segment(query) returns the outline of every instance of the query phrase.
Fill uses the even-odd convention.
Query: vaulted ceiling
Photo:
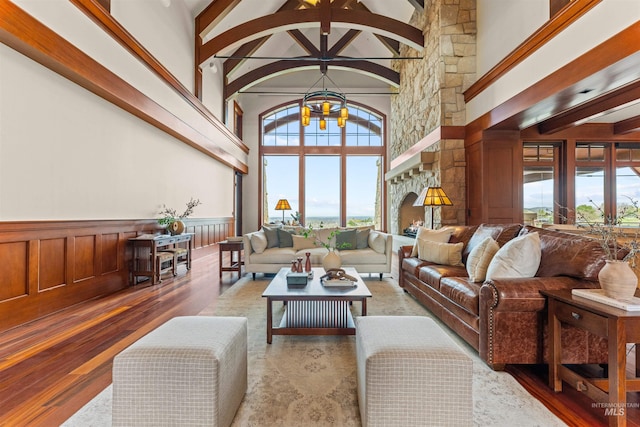
[[[412,60],[398,57],[400,43],[406,44],[421,52],[424,43],[421,29],[412,27],[409,22],[414,12],[423,10],[425,0],[184,0],[196,20],[196,60],[203,72],[210,72],[212,67],[223,73],[225,85],[224,96],[229,98],[239,93],[262,93],[270,91],[305,90],[325,71],[339,87],[388,94],[399,85],[401,76],[391,68],[391,59]],[[616,133],[625,133],[640,130],[640,96],[639,92],[640,70],[635,55],[620,65],[596,72],[589,78],[579,82],[498,125],[498,128],[512,129],[536,126],[540,132],[547,134],[583,123],[596,122],[615,123]],[[197,83],[197,91],[202,90]]]
[[[196,22],[196,32],[200,39],[196,49],[197,61],[205,73],[212,67],[224,74],[226,99],[238,93],[277,88],[307,88],[325,72],[339,87],[362,88],[385,91],[400,85],[400,75],[391,68],[391,58],[399,58],[400,42],[422,51],[424,40],[422,30],[408,24],[415,9],[423,6],[419,0],[401,0],[391,2],[387,0],[283,0],[279,1],[247,0],[184,0],[193,9]]]

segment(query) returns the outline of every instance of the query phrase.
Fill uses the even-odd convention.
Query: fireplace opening
[[[425,214],[425,210],[423,206],[413,206],[419,195],[411,191],[404,198],[400,206],[398,216],[398,222],[399,228],[404,236],[412,237],[415,238],[418,227],[424,224]]]

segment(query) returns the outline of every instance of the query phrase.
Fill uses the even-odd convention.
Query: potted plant
[[[163,209],[159,213],[160,217],[158,220],[159,225],[165,227],[170,234],[175,235],[183,233],[185,228],[184,222],[181,220],[188,217],[193,213],[194,208],[201,204],[200,200],[192,197],[188,203],[187,201],[185,211],[179,215],[175,209],[166,207],[163,203]]]
[[[586,229],[586,234],[598,239],[607,257],[605,266],[601,269],[598,275],[600,285],[607,296],[621,300],[628,300],[633,297],[638,284],[638,278],[634,270],[636,266],[636,258],[640,248],[638,238],[639,228],[633,233],[629,233],[629,228],[625,226],[625,219],[634,218],[640,220],[638,202],[630,197],[631,204],[621,207],[615,217],[605,215],[601,207],[590,199],[593,209],[594,215],[590,217],[585,212],[576,210],[576,224],[578,228]],[[603,221],[598,221],[593,218],[599,218]]]
[[[322,261],[323,267],[326,270],[340,268],[341,266],[341,259],[339,254],[335,249],[349,249],[351,245],[347,243],[338,245],[336,240],[336,236],[341,233],[339,229],[335,229],[330,232],[325,241],[321,240],[313,229],[313,225],[303,230],[301,234],[306,238],[313,236],[316,246],[323,246],[329,251],[324,257]],[[319,228],[323,228],[323,224],[321,223]]]

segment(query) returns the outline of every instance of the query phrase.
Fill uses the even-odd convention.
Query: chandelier
[[[338,126],[344,127],[348,118],[348,110],[346,101],[346,97],[343,93],[327,89],[325,79],[330,81],[335,87],[339,89],[333,80],[324,71],[321,77],[308,89],[303,98],[301,109],[301,122],[303,126],[308,126],[311,121],[311,116],[319,117],[319,130],[326,130],[327,123],[327,119],[331,117],[336,117]],[[322,82],[322,90],[313,90],[319,82]]]

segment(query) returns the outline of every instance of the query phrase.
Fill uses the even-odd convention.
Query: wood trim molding
[[[97,0],[69,0],[96,23],[102,27],[108,34],[156,74],[179,94],[201,115],[221,132],[231,141],[246,153],[249,153],[249,148],[239,139],[216,117],[207,109],[198,97],[193,94],[168,70],[129,33],[123,26],[118,23],[108,11],[103,8]]]
[[[588,79],[600,80],[610,75],[609,67],[633,70],[633,64],[637,64],[637,57],[640,57],[640,46],[638,42],[640,38],[640,21],[624,29],[610,38],[521,92],[466,125],[466,134],[468,142],[470,136],[487,129],[498,127],[502,129],[524,129],[538,122],[528,123],[536,117],[539,121],[545,118],[544,115],[550,115],[557,106],[560,98],[566,103],[572,93],[578,93],[581,88],[580,83]],[[632,74],[618,73],[618,83],[622,82],[622,78],[626,76],[629,80],[633,78]],[[595,90],[592,99],[598,100]],[[613,90],[613,86],[606,89]]]
[[[542,26],[501,61],[469,87],[464,93],[465,102],[469,102],[479,94],[552,39],[579,18],[603,0],[576,0],[570,2],[566,7]]]
[[[207,155],[234,169],[247,173],[248,166],[224,150],[214,141],[206,136],[208,129],[194,130],[193,126],[181,120],[164,108],[51,30],[9,0],[0,0],[0,41],[15,50],[95,94]]]
[[[3,286],[0,290],[0,331],[25,323],[75,304],[124,289],[129,286],[129,268],[133,255],[127,240],[140,234],[162,232],[155,218],[142,220],[18,221],[0,222],[0,253],[15,261],[3,267]],[[193,258],[196,262],[212,253],[215,244],[234,234],[234,218],[230,217],[185,219],[186,231],[194,234],[193,247]]]

